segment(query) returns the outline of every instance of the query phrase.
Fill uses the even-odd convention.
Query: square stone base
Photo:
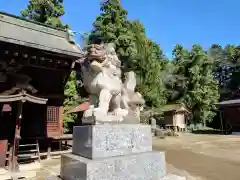
[[[65,180],[158,180],[166,175],[165,158],[165,154],[162,152],[146,152],[144,153],[115,157],[110,157],[102,159],[94,160],[87,159],[73,154],[68,154],[62,155],[61,162],[61,177]]]
[[[138,124],[134,125],[128,124],[119,124],[113,125],[107,124],[109,125],[103,125],[81,126],[75,126],[73,130],[73,148],[72,152],[77,155],[85,157],[91,159],[96,159],[100,158],[127,155],[129,155],[133,153],[137,153],[148,152],[152,151],[152,140],[151,127],[148,125],[144,125]]]

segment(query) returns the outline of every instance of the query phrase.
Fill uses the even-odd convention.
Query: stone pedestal
[[[114,125],[98,125],[74,127],[73,140],[73,152],[70,154],[66,154],[62,155],[61,164],[61,177],[65,180],[160,180],[166,175],[165,160],[165,156],[163,152],[156,152],[152,151],[152,141],[151,126],[136,124],[132,125],[128,124],[116,124]]]
[[[62,164],[61,169],[61,177],[65,180],[158,180],[165,175],[165,162],[164,153],[154,152],[147,152],[138,154],[103,158],[105,159],[92,160],[75,155],[69,154],[62,155],[61,164]]]
[[[79,155],[87,158],[92,159],[107,157],[119,156],[131,154],[135,153],[148,152],[152,151],[152,139],[151,128],[146,125],[133,125],[125,124],[119,125],[102,125],[84,126],[74,127],[73,136],[73,154]]]

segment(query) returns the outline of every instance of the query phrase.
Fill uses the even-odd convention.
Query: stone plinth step
[[[128,155],[133,153],[137,153],[146,152],[152,151],[152,139],[151,128],[149,125],[131,124],[117,124],[113,125],[107,124],[102,125],[80,126],[74,127],[73,134],[73,154],[79,155],[90,159],[94,159],[106,157],[112,157],[117,156]]]
[[[173,174],[169,174],[161,178],[159,179],[161,180],[187,180],[187,178],[186,177],[178,176]]]
[[[123,180],[158,180],[166,175],[165,158],[164,152],[145,152],[143,153],[136,154],[114,157],[108,157],[103,159],[93,160],[85,158],[72,154],[66,154],[62,155],[61,162],[61,178],[65,180],[75,180],[79,179],[84,180],[116,180],[114,179]]]

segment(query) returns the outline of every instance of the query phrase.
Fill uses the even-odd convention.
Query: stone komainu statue
[[[86,55],[81,65],[81,70],[83,79],[83,83],[86,89],[90,95],[90,108],[84,112],[83,122],[90,123],[140,123],[139,114],[141,107],[145,102],[140,93],[135,92],[136,80],[134,72],[130,72],[126,73],[126,79],[124,83],[122,83],[121,76],[121,62],[118,58],[114,48],[113,44],[93,44],[88,47]]]

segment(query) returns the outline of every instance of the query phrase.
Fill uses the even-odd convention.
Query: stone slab
[[[167,175],[159,179],[160,180],[187,180],[187,178],[185,177],[180,176],[172,174],[167,174]]]
[[[74,127],[73,134],[73,146],[72,150],[73,154],[79,155],[90,159],[94,159],[106,157],[110,157],[126,155],[130,154],[135,153],[147,152],[152,151],[152,141],[151,126],[147,125],[134,124],[115,124],[113,125],[107,124],[103,125],[79,126]]]
[[[61,162],[61,178],[64,180],[158,180],[166,175],[165,156],[164,152],[147,152],[133,155],[129,155],[116,157],[110,157],[102,159],[94,160],[89,159],[85,158],[72,154],[66,154],[62,155]]]

